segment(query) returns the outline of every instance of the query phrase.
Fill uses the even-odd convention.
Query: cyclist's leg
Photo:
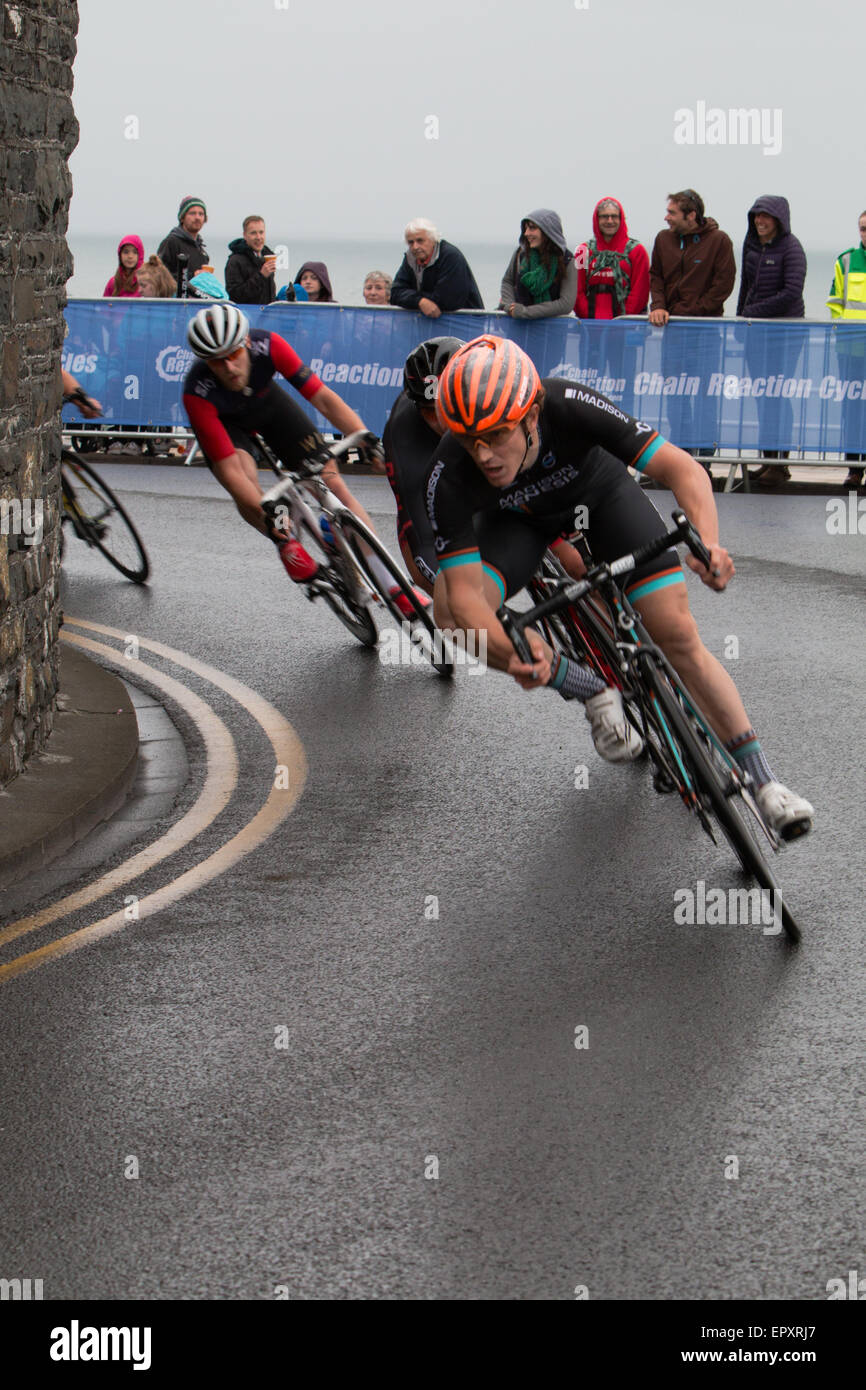
[[[215,463],[204,455],[209,468],[220,483],[230,494],[240,514],[249,525],[266,535],[271,534],[259,502],[264,492],[259,482],[257,468],[251,452],[252,445],[248,435],[237,427],[227,426],[227,431],[236,447],[236,453],[228,458]]]
[[[651,637],[664,652],[684,683],[693,694],[715,730],[724,741],[749,728],[750,724],[744,705],[731,676],[703,644],[689,606],[687,590],[683,584],[653,590],[651,578],[642,591],[640,587],[628,595]]]
[[[397,505],[397,528],[398,542],[407,570],[413,579],[429,596],[433,594],[437,567],[432,528],[426,510],[423,490],[430,459],[420,457],[415,459],[385,460],[386,473]]]
[[[303,440],[308,439],[314,428],[305,412],[274,382],[262,400],[255,418],[255,427],[285,465],[292,466],[302,463],[306,452],[301,446]],[[330,460],[319,475],[341,503],[358,517],[375,535],[376,529],[362,504],[354,497],[340,473],[336,461]],[[383,590],[393,591],[393,579],[375,555],[369,552],[362,541],[374,577]],[[411,607],[406,600],[406,618],[412,617]],[[422,599],[426,602],[426,596],[420,595]]]
[[[275,382],[260,401],[255,420],[255,427],[286,467],[296,467],[302,464],[306,455],[300,443],[309,438],[316,428],[302,408]],[[330,460],[320,474],[322,478],[341,503],[358,516],[375,533],[375,528],[367,512],[350,491],[335,461]]]
[[[537,568],[550,540],[560,533],[555,525],[544,530],[537,527],[528,517],[514,513],[479,514],[474,519],[475,532],[482,561],[484,596],[494,613],[506,600],[524,587]],[[440,574],[435,583],[435,616],[437,624],[444,630],[455,628],[455,622],[447,604],[444,576]],[[551,655],[551,649],[544,643],[546,655]]]
[[[810,804],[778,782],[764,754],[733,680],[718,660],[705,649],[690,609],[683,574],[676,552],[667,551],[649,566],[638,567],[625,586],[625,591],[654,641],[659,645],[739,765],[753,778],[764,816],[788,839],[809,829],[813,810]],[[588,533],[594,556],[611,560],[666,530],[648,497],[624,474],[625,482],[618,485],[614,476],[608,477],[609,486],[590,504]]]
[[[650,635],[662,649],[681,678],[697,699],[719,736],[726,740],[750,726],[746,712],[731,676],[704,647],[690,609],[684,574],[676,551],[668,550],[647,565],[638,567],[624,584],[624,591],[640,615]],[[604,459],[600,465],[587,500],[589,542],[595,559],[611,560],[665,533],[667,528],[649,498],[613,459]]]

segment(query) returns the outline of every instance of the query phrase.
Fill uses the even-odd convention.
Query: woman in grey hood
[[[501,283],[500,308],[513,317],[531,319],[570,314],[574,307],[577,283],[577,268],[565,237],[559,215],[550,209],[537,209],[522,219],[519,245],[508,265]]]

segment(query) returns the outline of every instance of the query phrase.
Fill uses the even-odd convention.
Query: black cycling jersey
[[[399,540],[409,550],[419,570],[432,583],[435,579],[437,565],[433,534],[424,499],[424,482],[430,467],[432,457],[440,441],[440,435],[425,422],[416,406],[404,390],[393,405],[383,436],[383,445],[389,481],[397,503]]]
[[[502,489],[491,484],[452,434],[443,437],[428,474],[425,493],[439,567],[444,570],[465,564],[485,562],[506,597],[526,583],[546,547],[564,531],[583,529],[596,560],[611,560],[665,531],[656,509],[626,472],[624,464],[642,470],[665,440],[650,426],[628,415],[596,391],[559,378],[547,378],[539,425],[539,452],[535,463]],[[631,596],[683,579],[676,552],[668,551],[648,567],[642,567],[630,577],[628,588]]]

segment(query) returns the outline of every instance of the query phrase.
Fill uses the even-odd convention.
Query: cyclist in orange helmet
[[[711,485],[701,465],[647,424],[632,417],[592,388],[558,378],[540,379],[531,358],[513,341],[485,334],[454,353],[438,381],[437,412],[444,433],[426,481],[426,497],[439,568],[435,586],[435,615],[438,626],[486,634],[487,663],[512,675],[525,690],[550,684],[565,697],[583,700],[597,750],[610,761],[627,761],[641,753],[640,741],[625,719],[619,691],[606,686],[586,667],[555,654],[537,633],[527,633],[533,664],[521,663],[497,618],[496,608],[526,585],[549,545],[579,522],[597,561],[614,560],[664,533],[666,528],[651,502],[627,471],[627,465],[669,487],[710,551],[709,570],[689,554],[685,561],[711,590],[722,591],[735,573],[732,558],[719,542],[718,521]],[[671,550],[631,573],[624,588],[648,630],[706,712],[730,751],[753,778],[762,812],[785,839],[808,830],[814,808],[775,779],[729,673],[703,646],[690,607],[678,552]]]

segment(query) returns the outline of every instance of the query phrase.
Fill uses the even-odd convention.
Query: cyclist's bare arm
[[[445,631],[456,628],[466,633],[486,633],[486,660],[488,665],[514,676],[525,689],[541,687],[550,680],[552,651],[536,632],[527,629],[526,637],[537,661],[531,666],[522,663],[496,615],[496,608],[501,600],[499,589],[479,563],[470,563],[439,571],[434,590],[434,614],[437,625]]]
[[[265,535],[271,535],[271,529],[259,503],[263,493],[255,463],[250,454],[245,451],[235,451],[234,453],[212,465],[213,475],[230,494],[243,519]]]
[[[61,367],[62,389],[63,395],[71,400],[76,406],[82,416],[86,418],[96,418],[102,415],[102,407],[99,401],[87,396],[74,376]]]
[[[340,434],[347,435],[367,428],[359,416],[334,392],[323,384],[308,400],[334,427]],[[342,503],[357,516],[375,533],[375,528],[367,512],[351,492],[339,471],[336,461],[331,461],[322,471],[322,478]]]
[[[711,589],[723,590],[735,573],[733,562],[727,550],[719,544],[718,517],[710,481],[703,468],[687,453],[666,440],[658,449],[644,470],[645,475],[667,487],[673,492],[679,504],[698,531],[711,556],[711,569],[710,574],[689,552],[684,559]]]

